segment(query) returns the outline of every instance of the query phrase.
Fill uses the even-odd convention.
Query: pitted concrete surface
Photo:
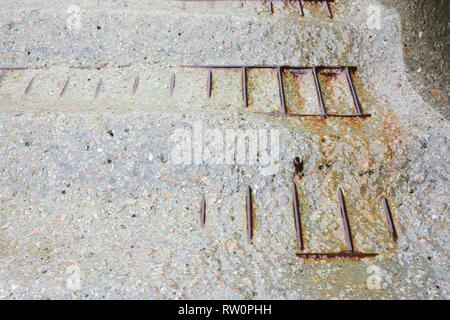
[[[30,69],[7,71],[0,86],[0,296],[4,299],[42,298],[59,299],[131,298],[142,299],[251,299],[255,298],[274,299],[429,299],[448,298],[448,122],[416,92],[404,63],[401,14],[375,1],[336,1],[332,6],[334,19],[329,19],[320,5],[305,4],[305,17],[299,17],[294,6],[277,4],[273,15],[260,3],[218,3],[214,5],[168,1],[80,1],[76,10],[57,1],[28,1],[20,2],[1,1],[0,19],[1,37],[0,67],[26,67]],[[214,71],[212,99],[206,99],[206,71],[181,68],[183,64],[357,65],[354,81],[364,111],[373,115],[366,119],[291,119],[266,116],[255,112],[280,110],[276,77],[274,71],[249,70],[249,108],[243,108],[241,97],[239,71]],[[199,123],[204,130],[217,129],[224,140],[226,129],[245,130],[249,129],[280,133],[280,154],[274,163],[280,170],[268,175],[261,154],[257,164],[220,164],[217,154],[199,164],[176,165],[172,158],[174,148],[183,144],[172,137],[180,129],[192,137]],[[297,258],[290,188],[292,180],[297,184],[307,252],[345,251],[344,233],[340,217],[337,190],[340,186],[345,194],[356,250],[379,253],[377,257],[358,260],[350,259],[308,260]],[[318,112],[317,99],[311,74],[300,77],[284,74],[288,110],[305,113]],[[329,112],[352,113],[352,99],[343,75],[331,78],[319,76]],[[248,184],[254,190],[255,228],[253,244],[246,241],[245,192]],[[400,238],[394,243],[387,229],[381,199],[389,199]],[[367,24],[369,6],[377,6],[381,13],[381,29],[370,29]],[[293,179],[292,160],[296,155],[305,160],[305,177]],[[206,228],[199,227],[200,194],[205,193],[207,201]],[[67,19],[80,10],[80,30]],[[169,82],[172,74],[176,75],[175,93],[171,96]],[[60,92],[68,76],[71,82],[62,98]],[[140,83],[134,96],[131,91],[137,75]],[[98,97],[94,98],[99,79],[104,81]],[[25,96],[25,88],[34,77],[33,86]],[[203,146],[212,150],[215,146],[206,139]]]
[[[401,17],[402,29],[402,38],[404,49],[404,56],[407,69],[407,74],[411,84],[417,90],[424,100],[428,102],[437,110],[448,119],[450,115],[449,100],[450,85],[447,73],[450,62],[450,51],[449,47],[450,39],[450,26],[449,21],[450,7],[446,0],[441,0],[423,1],[419,0],[407,1],[393,1],[390,0],[381,2],[387,6],[393,7],[398,11]]]

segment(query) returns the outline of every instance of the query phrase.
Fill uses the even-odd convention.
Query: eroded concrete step
[[[339,211],[338,186],[344,190],[356,250],[379,254],[366,262],[390,269],[393,284],[405,276],[398,268],[397,246],[385,226],[381,196],[391,199],[401,242],[404,246],[405,211],[399,209],[396,200],[404,190],[397,190],[386,181],[398,174],[391,168],[388,175],[382,164],[391,151],[378,141],[354,140],[354,134],[360,130],[345,123],[335,128],[335,134],[324,136],[314,129],[317,120],[305,120],[300,128],[297,122],[279,122],[245,114],[239,116],[246,121],[227,118],[225,113],[214,115],[164,114],[148,113],[65,115],[1,117],[0,148],[2,154],[0,166],[2,226],[3,230],[2,263],[16,267],[2,271],[2,280],[7,287],[31,275],[36,279],[26,291],[15,291],[17,295],[30,294],[39,286],[47,288],[46,295],[57,296],[62,288],[67,266],[78,265],[83,273],[83,290],[90,290],[97,297],[124,294],[128,296],[174,297],[169,283],[160,279],[173,279],[177,297],[212,297],[222,294],[237,297],[300,297],[317,296],[319,287],[327,297],[339,296],[341,286],[328,286],[330,279],[341,281],[359,295],[372,295],[360,286],[365,282],[367,263],[339,259],[324,264],[296,257],[297,248],[291,200],[292,160],[297,155],[305,160],[305,176],[297,182],[306,252],[336,252],[346,249],[344,231]],[[226,142],[226,130],[267,130],[268,142],[272,133],[280,133],[280,155],[272,148],[274,160],[267,164],[262,163],[262,149],[257,163],[233,163],[222,163],[217,140],[211,140],[211,132]],[[253,189],[255,230],[252,244],[247,241],[245,218],[245,191],[249,184]],[[215,150],[212,158],[195,164],[197,143],[194,131],[200,125],[204,131],[202,141],[205,159],[208,151]],[[185,144],[192,150],[192,163],[176,164],[172,156],[175,148]],[[199,221],[201,193],[207,198],[206,227],[200,228]],[[113,275],[124,280],[115,293],[107,284]],[[177,130],[185,130],[192,140],[173,140]],[[129,284],[136,290],[129,296],[121,290]],[[172,277],[185,273],[190,274],[179,281]],[[270,164],[277,170],[265,174]],[[140,286],[136,279],[146,279]],[[90,285],[89,278],[97,279]],[[318,277],[322,273],[328,277]]]
[[[182,66],[175,68],[150,68],[146,65],[122,68],[78,69],[62,66],[42,69],[8,70],[0,71],[0,94],[4,103],[2,111],[11,113],[24,112],[41,112],[52,111],[56,112],[117,111],[133,110],[138,111],[164,110],[168,112],[190,112],[197,113],[203,109],[207,112],[217,109],[233,110],[246,108],[253,112],[280,112],[284,107],[289,114],[321,114],[321,109],[314,77],[311,69],[304,69],[301,75],[294,74],[291,69],[282,70],[280,74],[282,81],[282,93],[276,68],[269,69],[251,68],[246,69],[246,101],[243,97],[242,69],[215,69],[208,75],[208,68],[190,68]],[[355,105],[348,79],[342,69],[331,69],[331,75],[321,68],[317,74],[323,104],[328,114],[350,115],[355,113]],[[360,105],[363,104],[365,113],[376,111],[379,116],[388,111],[372,104],[373,98],[359,79],[357,68],[354,73],[350,74],[350,80]],[[210,89],[208,93],[208,76]]]
[[[221,0],[217,1],[209,0],[190,1],[176,0],[148,0],[144,2],[135,0],[127,1],[116,1],[112,0],[102,1],[93,1],[85,0],[72,4],[63,3],[53,0],[44,2],[33,0],[21,1],[21,8],[28,9],[50,9],[67,10],[69,14],[78,9],[68,10],[69,6],[73,8],[77,7],[83,10],[87,10],[104,9],[125,11],[129,10],[162,11],[172,13],[187,12],[191,13],[214,14],[216,13],[230,15],[266,15],[285,16],[292,13],[292,11],[301,16],[298,4],[285,1],[272,1],[272,7],[263,2],[265,1],[253,0],[242,1],[238,0]],[[324,18],[329,16],[325,4],[309,3],[307,1],[302,4],[303,16],[314,18]],[[351,1],[344,2],[340,1],[335,1],[329,4],[333,19],[341,20],[345,20],[344,15],[346,12],[351,11],[352,6]],[[17,9],[17,3],[9,0],[1,0],[1,6],[5,9]]]
[[[239,15],[188,12],[167,10],[113,10],[94,8],[83,11],[81,23],[74,23],[65,11],[57,9],[42,9],[0,10],[0,25],[2,29],[0,66],[51,66],[63,63],[72,66],[94,66],[106,64],[118,66],[140,63],[148,63],[152,65],[171,65],[199,63],[217,64],[222,63],[274,64],[321,63],[354,65],[358,63],[355,53],[357,49],[353,30],[348,25],[327,23],[309,18],[291,23],[292,17],[278,17],[241,14]]]

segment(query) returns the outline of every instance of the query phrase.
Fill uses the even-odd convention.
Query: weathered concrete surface
[[[450,8],[448,1],[442,0],[423,1],[421,0],[405,1],[399,0],[395,1],[387,0],[382,2],[386,6],[395,8],[401,17],[402,27],[402,38],[404,49],[404,55],[409,81],[422,97],[448,119],[450,115],[449,101],[450,83],[447,73],[450,63],[450,22],[449,18],[450,14]]]
[[[180,3],[149,1],[145,5],[132,1],[80,2],[82,26],[78,33],[68,29],[66,5],[51,1],[43,3],[29,0],[18,10],[14,1],[1,1],[1,66],[32,66],[30,70],[8,72],[0,86],[0,254],[0,296],[9,299],[32,298],[267,298],[296,299],[327,298],[448,298],[448,122],[416,92],[416,86],[410,83],[404,61],[401,17],[395,9],[381,6],[376,2],[336,1],[333,20],[327,19],[322,9],[314,5],[305,6],[306,17],[298,17],[293,6],[277,6],[273,17],[259,3],[246,4],[242,10],[238,3],[190,4],[183,10]],[[205,98],[206,71],[179,68],[188,63],[233,64],[358,65],[355,82],[364,110],[373,116],[367,119],[283,119],[253,113],[279,109],[275,73],[249,71],[249,108],[243,108],[240,98],[240,77],[238,72],[213,72],[213,98]],[[170,139],[176,129],[192,130],[200,122],[204,129],[252,129],[280,130],[281,135],[279,169],[274,175],[263,175],[263,165],[213,164],[175,165],[170,157],[177,142]],[[307,252],[345,250],[336,192],[339,186],[344,190],[356,247],[359,251],[380,253],[375,259],[312,261],[298,259],[290,200],[291,162],[296,155],[305,159],[306,177],[297,181]],[[300,112],[318,112],[311,75],[298,78],[284,74],[288,108]],[[342,75],[331,80],[320,77],[329,112],[351,112],[352,101]],[[246,241],[244,206],[246,185],[254,188],[256,228],[253,245]],[[399,243],[393,242],[384,223],[381,196],[389,198],[399,234]],[[381,29],[369,29],[366,24],[369,5],[378,5],[382,13]],[[207,195],[207,227],[202,230],[198,225],[199,204],[202,191]],[[176,73],[175,95],[169,96],[169,78]],[[82,281],[78,290],[71,281],[79,268]],[[64,97],[58,97],[68,76],[71,82]],[[104,84],[98,98],[93,98],[99,78]],[[136,95],[131,94],[136,74],[140,80]],[[34,76],[33,88],[24,96],[25,87]],[[80,66],[95,66],[89,70],[79,70]]]

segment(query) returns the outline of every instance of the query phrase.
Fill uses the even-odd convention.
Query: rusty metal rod
[[[282,74],[282,67],[278,67],[277,69],[277,73],[279,89],[279,93],[281,104],[282,111],[283,113],[287,113],[287,110],[285,102],[285,96],[283,83]]]
[[[394,222],[390,208],[390,207],[386,198],[383,198],[383,205],[386,218],[388,227],[391,234],[395,242],[396,240],[397,242],[398,237]]]
[[[312,71],[313,75],[316,89],[319,103],[319,106],[320,112],[323,118],[327,118],[326,110],[324,104],[323,100],[322,93],[319,80],[317,74],[317,68],[313,66]]]
[[[206,219],[206,203],[205,196],[206,195],[202,194],[201,204],[200,219],[200,223],[202,227],[205,227]]]
[[[208,71],[207,80],[207,95],[209,99],[211,97],[212,89],[212,71],[209,67]]]
[[[290,117],[319,117],[323,118],[323,114],[304,114],[288,113],[266,112],[257,112],[255,113],[262,114],[271,116]],[[327,114],[327,117],[349,118],[364,118],[369,117],[372,115],[370,114],[346,114],[348,115],[342,114]]]
[[[328,1],[323,1],[325,6],[326,11],[329,18],[333,18],[333,16],[331,12],[331,9],[330,9]]]
[[[349,87],[351,92],[354,104],[355,112],[358,114],[362,114],[362,110],[355,90],[354,87],[350,72],[348,67],[345,67],[344,70]]]
[[[294,220],[296,233],[296,237],[297,243],[300,248],[300,250],[304,251],[303,232],[301,218],[298,206],[298,199],[296,186],[295,182],[292,182],[292,201]]]
[[[132,94],[134,95],[136,92],[138,88],[139,84],[139,75],[137,75],[134,82],[133,87]]]
[[[103,79],[99,79],[99,80],[96,90],[95,94],[95,98],[97,98],[101,90],[101,88],[103,84]]]
[[[27,95],[31,89],[35,79],[35,77],[33,77],[30,81],[28,85],[25,90],[24,94]]]
[[[269,9],[272,15],[273,13],[273,5],[271,0],[268,0],[264,2],[267,2]]]
[[[302,2],[301,0],[297,0],[297,5],[300,16],[304,16],[303,5],[302,7]]]
[[[68,77],[60,94],[60,97],[63,97],[68,88],[69,83],[70,81],[70,77]]]
[[[175,73],[173,73],[170,80],[170,95],[172,96],[174,92],[175,86]]]
[[[374,257],[378,255],[378,253],[371,253],[357,252],[341,251],[343,252],[329,253],[296,253],[296,256],[301,258],[318,259],[340,258],[355,258],[357,259]]]
[[[247,67],[243,67],[241,68],[242,82],[242,92],[243,102],[245,107],[248,107],[248,103],[247,86]]]
[[[311,66],[302,66],[280,65],[181,65],[182,68],[196,68],[227,69],[240,69],[244,68],[251,69],[275,69],[279,67],[283,69],[299,70],[302,69],[311,69],[315,68]],[[332,69],[341,70],[346,67],[353,70],[358,68],[354,66],[326,66],[320,65],[315,67],[317,71],[321,69]]]
[[[250,186],[247,187],[246,202],[246,215],[247,235],[247,240],[251,242],[253,238],[253,203],[252,190]]]
[[[351,230],[349,221],[344,197],[341,188],[339,188],[338,193],[340,209],[341,216],[343,221],[343,225],[345,234],[345,238],[347,247],[351,252],[354,252],[354,248]]]

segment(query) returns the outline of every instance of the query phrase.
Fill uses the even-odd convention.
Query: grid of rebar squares
[[[296,256],[302,258],[322,259],[333,258],[363,258],[374,257],[378,255],[377,253],[372,253],[360,252],[356,250],[354,246],[352,233],[349,220],[344,197],[342,190],[339,187],[338,193],[340,212],[342,220],[347,250],[339,252],[301,253],[297,253]],[[303,237],[301,226],[301,220],[300,213],[298,209],[297,199],[295,183],[293,181],[293,203],[296,226],[297,239],[300,239],[300,243],[298,243],[302,251],[304,250]]]
[[[212,70],[217,69],[237,69],[241,71],[242,79],[242,95],[245,106],[248,106],[247,94],[247,71],[250,69],[275,69],[277,74],[281,104],[281,113],[265,113],[265,114],[285,116],[319,116],[324,118],[334,116],[339,117],[366,117],[371,115],[363,113],[351,77],[350,70],[356,70],[356,67],[340,66],[320,66],[306,67],[284,66],[235,66],[193,65],[191,66],[181,66],[187,68],[198,68],[207,69],[207,81],[206,92],[208,97],[211,97],[212,85]],[[288,112],[285,101],[282,74],[284,70],[288,70],[292,73],[297,74],[305,74],[307,69],[312,70],[319,103],[319,107],[320,113],[308,115],[304,114],[293,114]],[[347,115],[327,114],[323,100],[318,75],[321,70],[339,70],[345,73],[348,84],[353,98],[355,114]],[[364,258],[377,256],[377,253],[371,253],[359,252],[354,249],[353,238],[349,221],[343,193],[339,187],[338,194],[341,216],[345,235],[345,239],[347,250],[339,252],[311,253],[297,253],[296,255],[301,258],[321,259],[336,258]],[[292,182],[292,204],[297,244],[302,252],[305,247],[303,236],[303,231],[297,193],[297,188],[295,182]],[[254,218],[252,189],[248,185],[246,195],[246,220],[247,240],[252,242],[254,234]],[[394,241],[397,241],[398,237],[390,207],[386,198],[383,198],[383,206],[388,229]],[[294,172],[294,176],[301,178],[303,177],[303,161],[297,157],[293,160]],[[200,221],[201,226],[205,228],[206,222],[206,201],[204,193],[201,198]],[[5,77],[7,72],[30,69],[25,67],[0,67],[0,85]],[[169,84],[170,96],[174,93],[176,77],[174,72],[172,73]],[[139,85],[139,75],[136,75],[132,88],[132,96],[137,92]],[[68,76],[59,97],[63,97],[69,86],[70,80]],[[25,89],[24,94],[28,94],[32,87],[35,80],[35,75],[29,82]],[[94,97],[98,96],[103,84],[103,79],[99,79]],[[333,76],[337,73],[322,73],[325,75]]]
[[[248,107],[247,76],[248,69],[269,69],[276,70],[278,81],[279,96],[281,104],[281,112],[257,112],[259,113],[273,116],[294,117],[320,117],[324,118],[331,117],[370,117],[372,114],[364,113],[363,111],[352,80],[351,71],[356,71],[357,67],[347,66],[276,66],[254,65],[227,65],[223,66],[217,65],[183,65],[184,68],[194,68],[207,69],[207,96],[211,98],[212,84],[212,70],[217,69],[231,69],[240,70],[241,75],[242,98],[245,107]],[[319,114],[302,114],[289,112],[286,104],[283,80],[283,71],[287,70],[296,75],[303,75],[307,73],[307,70],[311,70],[314,80],[318,100]],[[324,102],[320,83],[317,75],[320,73],[326,76],[334,76],[338,73],[330,73],[320,72],[324,70],[330,70],[342,72],[344,73],[352,96],[355,114],[344,114],[328,113]]]
[[[321,3],[324,7],[327,14],[329,18],[333,18],[333,14],[332,14],[330,6],[330,2],[334,2],[334,0],[176,0],[174,1],[189,2],[210,2],[213,6],[215,2],[240,2],[242,8],[246,1],[251,2],[261,2],[267,5],[269,10],[272,15],[274,11],[273,7],[273,3],[276,2],[295,3],[297,7],[298,11],[301,16],[304,16],[303,3],[306,2]]]
[[[376,257],[379,253],[361,252],[356,250],[353,241],[353,237],[344,197],[343,191],[339,187],[338,192],[339,206],[343,227],[345,237],[345,241],[347,249],[339,252],[307,252],[295,253],[298,258],[312,259],[350,258],[357,259]],[[291,188],[292,190],[291,195],[296,239],[298,247],[301,251],[305,251],[305,246],[303,234],[303,230],[296,183],[292,181]],[[246,225],[247,240],[252,243],[254,234],[254,218],[253,201],[252,188],[247,186],[245,203]],[[386,198],[383,198],[383,206],[388,229],[394,241],[397,241],[398,237],[390,208]],[[202,194],[200,206],[200,224],[203,229],[206,224],[206,203],[205,194]]]
[[[242,100],[245,107],[248,107],[248,92],[247,88],[248,84],[247,75],[249,69],[271,69],[276,71],[278,82],[279,95],[281,106],[280,112],[257,112],[257,113],[271,116],[292,117],[319,117],[323,118],[334,117],[358,117],[363,118],[372,116],[368,113],[364,113],[353,83],[351,72],[356,71],[357,67],[349,66],[276,66],[254,65],[182,65],[181,68],[207,69],[206,94],[209,99],[212,93],[213,70],[218,69],[229,69],[240,70],[241,75]],[[294,75],[304,75],[311,71],[317,95],[319,113],[314,114],[309,114],[293,113],[289,111],[286,103],[283,79],[283,74],[286,69]],[[325,105],[321,87],[318,76],[319,74],[332,77],[340,74],[345,73],[346,80],[353,100],[354,113],[348,114],[328,113]],[[0,85],[8,72],[30,69],[25,67],[0,67]],[[169,84],[170,97],[174,94],[176,75],[172,73]],[[132,89],[132,96],[137,92],[139,85],[139,74],[135,77]],[[25,89],[24,94],[27,95],[31,90],[35,81],[36,75],[29,82]],[[59,97],[63,97],[69,87],[70,78],[68,76]],[[101,77],[98,82],[94,97],[97,98],[103,85],[103,80]],[[331,70],[335,72],[324,72],[324,70]]]

